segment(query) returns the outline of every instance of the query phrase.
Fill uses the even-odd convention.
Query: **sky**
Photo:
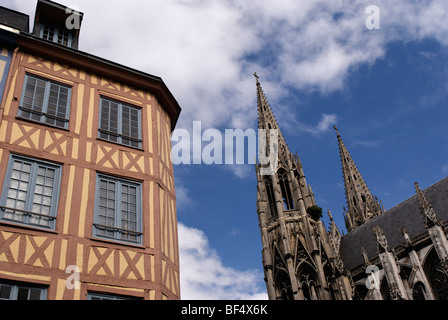
[[[415,194],[414,181],[419,182],[421,188],[427,188],[448,175],[448,5],[446,0],[331,0],[326,1],[312,0],[149,0],[107,1],[59,0],[63,5],[74,6],[84,13],[78,49],[161,77],[183,109],[176,128],[193,132],[193,121],[200,121],[202,131],[213,128],[224,134],[226,129],[257,129],[256,83],[252,73],[256,72],[290,150],[299,154],[308,183],[312,186],[318,204],[326,212],[329,208],[341,232],[346,233],[342,212],[345,201],[342,171],[334,125],[338,126],[340,134],[372,193],[380,199],[387,210]],[[181,164],[174,166],[175,175],[181,268],[181,299],[267,299],[261,256],[261,240],[256,209],[256,179],[254,165],[248,162],[240,165],[212,164]],[[26,13],[33,22],[36,0],[0,0],[0,5]],[[329,227],[329,217],[324,214],[323,221]],[[365,10],[373,5],[378,11]]]

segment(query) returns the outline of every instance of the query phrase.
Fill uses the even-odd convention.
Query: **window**
[[[97,188],[95,206],[95,220],[93,233],[95,237],[107,238],[116,240],[141,244],[142,240],[141,223],[142,212],[141,203],[141,184],[134,182],[99,174],[97,178]]]
[[[0,300],[46,300],[46,295],[47,289],[43,287],[39,287],[31,285],[24,283],[4,282],[0,282]]]
[[[270,212],[270,219],[277,219],[278,217],[274,192],[273,189],[273,185],[272,180],[270,176],[265,176],[265,182],[266,192],[268,199],[269,208]]]
[[[138,298],[133,297],[116,295],[108,294],[97,293],[93,292],[89,292],[87,296],[87,299],[90,300],[137,300]]]
[[[0,216],[1,220],[21,223],[54,230],[57,208],[60,180],[60,166],[44,162],[18,156],[12,155],[9,164],[0,204]]]
[[[138,108],[123,104],[119,102],[105,98],[101,98],[99,133],[99,138],[125,145],[138,148],[142,148],[141,131],[141,110]]]
[[[51,81],[42,79],[31,75],[26,75],[18,116],[24,118],[44,123],[61,128],[68,129],[69,117],[69,110],[71,94],[71,88]]]
[[[288,178],[287,179],[287,174],[285,170],[279,170],[279,177],[278,177],[284,204],[284,209],[287,210],[293,210],[294,206]]]
[[[72,33],[67,30],[63,30],[63,29],[48,25],[44,25],[41,30],[41,38],[66,46],[71,46],[72,37]]]

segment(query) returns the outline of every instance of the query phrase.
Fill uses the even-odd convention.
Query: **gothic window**
[[[279,272],[276,277],[275,286],[276,284],[277,298],[279,300],[294,300],[294,298],[290,280],[288,275],[287,273],[283,271],[279,271]]]
[[[380,291],[383,298],[383,300],[392,300],[391,294],[390,293],[390,289],[386,278],[384,277],[383,281],[381,282]]]
[[[436,296],[439,300],[448,300],[448,280],[447,276],[444,271],[442,265],[435,249],[432,249],[426,260],[425,267],[425,272],[429,279],[434,292]]]
[[[415,284],[412,291],[413,296],[413,300],[425,300],[425,290],[424,285],[420,282],[419,282]]]
[[[368,292],[367,286],[364,284],[360,285],[356,285],[355,288],[355,293],[354,300],[365,300],[366,296],[367,296]]]
[[[361,197],[364,203],[366,202],[366,198],[364,194],[361,194]]]
[[[269,176],[265,176],[265,183],[268,200],[270,212],[270,217],[273,218],[277,218],[278,216],[275,203],[275,199],[273,189],[272,181],[270,177]]]
[[[353,203],[356,207],[357,203],[355,196],[353,196]]]
[[[288,178],[285,170],[281,170],[280,172],[279,170],[279,182],[281,190],[285,210],[290,210],[294,209],[294,206]]]
[[[319,293],[318,295],[316,276],[314,272],[312,272],[307,266],[300,274],[300,283],[304,297],[305,300],[319,300]]]

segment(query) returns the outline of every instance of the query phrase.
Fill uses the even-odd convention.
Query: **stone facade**
[[[448,219],[448,177],[423,191],[416,185],[416,195],[386,212],[381,201],[372,195],[342,140],[336,127],[346,192],[347,208],[344,208],[344,218],[348,234],[343,236],[334,222],[332,215],[328,210],[330,221],[329,231],[321,221],[321,209],[317,206],[311,186],[307,184],[299,156],[291,153],[283,137],[256,75],[259,129],[278,129],[278,170],[272,175],[261,174],[262,164],[256,164],[257,184],[257,210],[262,242],[262,258],[268,295],[271,300],[436,300],[448,300],[448,243],[446,230]]]

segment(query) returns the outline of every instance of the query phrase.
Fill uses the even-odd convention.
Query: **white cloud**
[[[175,191],[176,195],[176,205],[177,209],[182,209],[191,205],[192,203],[192,199],[188,196],[189,191],[187,188],[181,185],[176,181]]]
[[[343,0],[335,1],[313,0],[279,0],[274,3],[267,0],[248,1],[242,0],[154,0],[150,1],[136,0],[121,1],[57,0],[66,5],[75,5],[85,13],[81,32],[80,49],[88,52],[162,77],[183,109],[178,125],[189,129],[193,120],[201,120],[205,126],[216,128],[220,126],[246,128],[253,126],[257,117],[256,110],[255,85],[252,73],[257,71],[264,86],[273,83],[267,94],[274,102],[288,91],[280,88],[291,87],[327,93],[344,88],[351,71],[363,64],[371,65],[386,54],[387,44],[394,41],[410,41],[431,37],[436,39],[443,45],[448,46],[447,0],[427,0],[417,1],[397,0],[393,2],[382,0],[374,1],[380,10],[381,30],[367,30],[365,26],[367,3],[363,0]],[[33,22],[35,0],[8,0],[15,8],[28,13]]]
[[[316,128],[317,132],[320,133],[325,132],[330,130],[331,126],[335,125],[337,121],[337,116],[333,114],[324,114],[323,113],[322,118],[319,122]]]
[[[378,148],[381,142],[381,140],[368,141],[360,140],[356,140],[351,144],[354,146],[361,146],[371,148]]]
[[[446,174],[447,172],[448,174],[448,163],[442,166],[442,173]]]
[[[181,298],[185,300],[248,300],[267,299],[266,288],[261,286],[263,283],[263,275],[255,270],[247,270],[243,271],[225,266],[215,249],[211,248],[207,238],[203,231],[185,226],[179,222],[178,228],[179,232],[180,260],[181,271],[180,276],[181,280]]]
[[[336,114],[325,114],[325,113],[321,115],[321,119],[319,121],[316,125],[311,125],[308,123],[302,123],[298,122],[295,126],[301,131],[309,133],[313,135],[318,135],[324,133],[328,131],[336,124],[338,119]]]

